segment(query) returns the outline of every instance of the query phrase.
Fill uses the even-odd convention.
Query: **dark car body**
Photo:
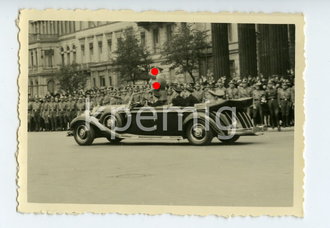
[[[247,135],[254,135],[261,130],[253,126],[251,119],[246,112],[247,108],[253,103],[251,97],[246,99],[228,100],[224,100],[216,102],[196,104],[194,107],[177,107],[169,105],[165,105],[156,107],[144,106],[137,104],[132,104],[132,98],[128,104],[120,105],[111,105],[100,107],[96,112],[90,113],[86,113],[77,117],[71,122],[70,126],[76,141],[80,145],[90,145],[96,137],[104,137],[113,142],[118,142],[126,138],[155,138],[166,137],[176,139],[188,139],[190,143],[198,145],[208,144],[214,136],[225,142],[235,142],[240,136]],[[219,113],[220,108],[224,110]],[[235,109],[234,116],[232,109]]]

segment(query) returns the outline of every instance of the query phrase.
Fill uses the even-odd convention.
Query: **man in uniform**
[[[174,93],[174,98],[172,100],[172,105],[175,106],[185,106],[185,100],[181,95],[182,91],[181,88],[177,87],[175,87],[174,89],[173,87]]]
[[[278,115],[279,115],[279,110],[277,89],[276,89],[274,84],[273,81],[269,80],[268,85],[266,91],[266,96],[269,110],[270,116],[270,122],[273,129],[276,127],[277,127],[279,132],[281,130],[280,127]]]
[[[229,84],[229,88],[227,88],[226,93],[226,98],[229,99],[237,99],[238,97],[238,91],[236,87],[235,89],[235,85],[233,81],[230,81]]]
[[[110,92],[111,91],[107,90],[104,95],[104,97],[102,101],[102,105],[109,105],[110,103],[111,98],[110,93]]]
[[[282,116],[283,126],[285,127],[289,126],[289,116],[292,103],[291,102],[292,92],[291,90],[286,82],[283,82],[282,87],[278,92],[278,98],[280,106]]]
[[[241,85],[238,90],[238,98],[246,98],[251,97],[251,90],[248,86],[247,81],[246,79],[243,79],[241,83]]]
[[[77,116],[83,114],[85,110],[85,102],[84,102],[85,100],[81,95],[78,100],[78,103],[76,105]]]
[[[221,79],[219,79],[215,86],[215,88],[213,92],[215,92],[215,93],[224,97],[226,97],[226,87],[225,89],[224,84]]]
[[[141,94],[134,94],[132,101],[133,104],[141,104]],[[136,93],[140,92],[139,91],[138,87],[136,86],[134,86],[133,92]]]
[[[42,115],[44,120],[44,127],[46,131],[49,131],[50,129],[50,110],[49,103],[50,105],[50,100],[49,96],[46,96],[43,103],[43,111]]]
[[[194,95],[191,94],[194,92],[193,88],[189,87],[187,87],[186,90],[185,105],[186,106],[193,106],[198,103],[200,103]]]
[[[253,104],[253,120],[255,125],[259,124],[258,123],[258,114],[259,116],[259,123],[263,125],[264,118],[261,103],[262,97],[266,96],[265,95],[265,91],[263,90],[262,89],[262,85],[259,81],[255,84],[255,88],[252,92]]]
[[[73,99],[71,95],[70,94],[68,98],[67,109],[69,113],[69,122],[71,122],[76,116],[76,103],[74,99]]]
[[[64,130],[65,126],[65,121],[66,123],[65,116],[66,105],[65,101],[66,97],[65,96],[61,96],[59,100],[59,105],[58,103],[59,107],[58,106],[59,110],[60,127],[59,125],[59,127],[61,131]]]
[[[56,96],[58,97],[55,97],[55,101],[57,106],[56,119],[57,125],[56,130],[62,130],[63,124],[63,111],[64,105],[62,103],[63,101],[60,96]]]
[[[71,114],[70,107],[69,96],[65,96],[64,101],[65,106],[64,113],[64,119],[65,123],[64,125],[64,129],[67,130],[69,129],[69,125],[71,120]]]
[[[172,87],[169,87],[167,90],[167,104],[171,104],[174,97],[176,96]]]
[[[32,127],[33,123],[32,116],[33,105],[34,99],[30,97],[29,96],[28,105],[28,131],[32,131],[33,129],[33,125]]]
[[[36,97],[34,102],[32,104],[32,116],[35,126],[34,124],[34,129],[35,131],[39,131],[41,127],[40,124],[41,124],[40,117],[40,113],[41,105],[40,101],[38,97]]]
[[[200,84],[196,84],[195,86],[195,90],[193,91],[192,95],[197,99],[198,103],[201,103],[203,99],[204,95],[204,93],[202,89],[201,91],[201,86]]]
[[[54,97],[51,97],[51,100],[49,104],[50,120],[50,130],[55,131],[57,127],[56,112],[57,114],[57,102],[56,102]]]

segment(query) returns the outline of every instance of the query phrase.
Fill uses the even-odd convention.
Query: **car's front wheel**
[[[208,129],[204,121],[202,120],[198,120],[197,122],[191,121],[188,125],[186,129],[186,134],[187,138],[191,144],[198,145],[202,145],[209,144],[212,140],[214,136],[213,133],[212,129]]]
[[[92,126],[88,126],[84,123],[81,123],[74,128],[74,137],[76,142],[80,145],[88,145],[92,144],[95,138],[95,131]]]

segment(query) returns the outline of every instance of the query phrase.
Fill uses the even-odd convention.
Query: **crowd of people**
[[[151,82],[141,85],[130,85],[117,88],[108,87],[99,89],[79,90],[71,93],[67,93],[48,95],[42,98],[38,97],[29,97],[28,106],[28,131],[54,131],[67,130],[72,119],[86,110],[86,97],[89,102],[87,107],[91,110],[104,105],[112,105],[125,104],[131,100],[132,104],[143,106],[147,105],[154,106],[158,106],[167,104],[175,106],[192,106],[197,103],[205,103],[216,102],[220,100],[246,98],[251,97],[253,100],[253,105],[247,109],[248,114],[251,116],[255,125],[263,125],[281,130],[281,127],[294,126],[294,80],[293,76],[279,76],[275,75],[268,78],[262,76],[237,79],[233,79],[227,82],[226,77],[222,77],[218,80],[214,80],[213,77],[209,78],[203,77],[195,83],[171,83],[173,84],[163,83],[161,90],[153,90]]]

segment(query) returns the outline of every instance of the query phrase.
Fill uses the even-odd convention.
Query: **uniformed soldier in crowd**
[[[290,117],[289,117],[291,121],[290,120],[290,125],[293,126],[294,126],[294,122],[295,114],[294,116],[295,112],[294,114],[295,104],[295,88],[294,83],[291,87],[291,101],[292,103],[290,113]]]
[[[128,91],[129,90],[124,89],[122,93],[122,98],[123,96],[122,103],[124,104],[128,104],[128,103],[130,99],[131,95]]]
[[[71,122],[76,116],[76,101],[71,97],[73,96],[69,95],[68,100],[68,107],[67,107],[69,114],[69,122]]]
[[[68,130],[69,128],[69,124],[71,120],[70,119],[71,113],[70,109],[69,105],[70,106],[69,98],[70,97],[66,96],[64,98],[65,109],[64,110],[64,127],[63,125],[64,130]]]
[[[288,83],[283,81],[282,88],[279,89],[278,94],[279,102],[281,111],[282,119],[283,124],[281,125],[284,127],[288,127],[289,125],[289,117],[290,111],[292,107],[291,96],[292,98],[292,92],[290,88],[288,87]]]
[[[76,104],[76,108],[77,112],[76,116],[78,116],[84,113],[85,109],[85,100],[81,95],[78,99],[78,103]]]
[[[57,126],[56,119],[57,105],[55,101],[55,99],[52,95],[50,102],[48,106],[49,108],[49,113],[50,129],[51,131],[55,131]]]
[[[246,79],[242,80],[240,87],[238,89],[238,98],[247,98],[252,96],[252,91],[250,87],[248,87],[248,83]]]
[[[107,93],[106,91],[102,100],[102,105],[109,105],[111,100],[111,96],[110,91],[107,91]]]
[[[268,85],[266,91],[266,95],[268,106],[269,111],[270,115],[270,121],[271,127],[274,129],[276,126],[278,129],[279,132],[281,130],[279,120],[279,112],[278,97],[277,90],[275,86],[273,81],[269,80]]]
[[[263,125],[264,123],[263,124],[264,119],[263,112],[261,104],[261,98],[265,96],[265,92],[262,88],[262,84],[259,82],[255,84],[255,88],[252,92],[253,104],[253,120],[255,125],[259,124]]]
[[[43,103],[42,108],[42,116],[44,123],[44,128],[46,131],[50,131],[51,130],[50,125],[50,97],[48,96],[46,96]]]
[[[32,117],[34,124],[34,130],[36,131],[40,131],[41,129],[41,118],[40,113],[41,109],[41,105],[40,101],[38,97],[37,96],[32,104]]]
[[[33,125],[34,124],[33,121],[32,112],[33,114],[33,105],[34,99],[30,97],[29,96],[28,105],[28,131],[32,131],[34,130]]]
[[[223,98],[226,97],[226,88],[224,86],[224,82],[222,80],[218,80],[218,81],[215,86],[216,86],[215,90],[214,91],[215,93],[223,97]]]

